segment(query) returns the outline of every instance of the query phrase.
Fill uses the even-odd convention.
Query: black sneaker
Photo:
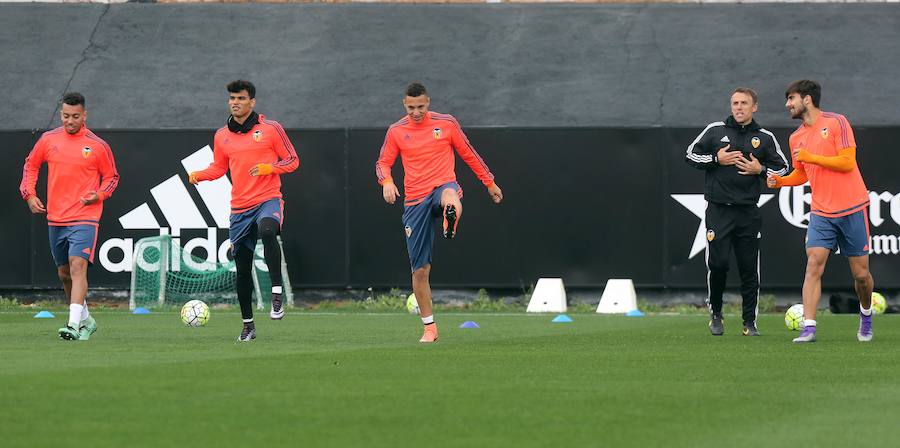
[[[271,301],[272,305],[270,312],[270,318],[274,320],[280,320],[284,317],[285,311],[284,313],[282,294],[272,293]]]
[[[255,329],[255,322],[247,322],[243,324],[243,329],[240,335],[237,340],[239,342],[247,342],[251,341],[256,338]]]
[[[444,212],[443,227],[443,235],[445,239],[453,239],[455,235],[456,229],[455,229],[457,218],[457,214],[454,205],[448,204],[445,208]]]
[[[710,331],[713,336],[719,336],[723,335],[725,330],[724,325],[723,318],[721,314],[711,314],[709,323],[709,327]]]
[[[749,323],[744,323],[742,333],[745,336],[760,336],[760,334],[755,324],[756,323],[751,322]]]

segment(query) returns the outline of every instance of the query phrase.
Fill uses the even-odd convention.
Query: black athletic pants
[[[756,323],[759,288],[759,242],[761,226],[761,216],[757,205],[732,205],[718,204],[710,202],[706,210],[707,244],[708,292],[708,304],[712,313],[720,314],[722,309],[722,299],[727,277],[732,249],[734,250],[741,281],[742,315],[744,323]]]

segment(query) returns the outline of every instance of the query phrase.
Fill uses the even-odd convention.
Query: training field
[[[139,446],[326,446],[341,447],[632,446],[653,447],[896,446],[897,429],[893,423],[900,408],[899,357],[900,321],[892,315],[875,317],[875,341],[865,344],[855,341],[856,316],[823,315],[820,320],[819,343],[793,346],[779,314],[761,316],[759,339],[739,336],[739,317],[726,315],[726,335],[715,339],[708,334],[705,317],[660,315],[637,318],[574,313],[574,323],[550,323],[550,315],[440,314],[440,342],[432,345],[419,345],[420,325],[416,317],[400,314],[288,314],[283,322],[257,319],[258,340],[242,344],[233,343],[240,328],[237,312],[215,311],[206,328],[184,328],[175,312],[137,316],[121,311],[95,312],[100,329],[89,342],[63,342],[54,333],[65,319],[32,319],[33,312],[0,313],[0,401],[3,405],[0,444],[5,447],[74,446],[110,447]],[[481,329],[458,329],[465,320],[477,321]]]

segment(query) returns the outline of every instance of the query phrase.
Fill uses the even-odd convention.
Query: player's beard
[[[791,112],[791,118],[794,119],[802,119],[807,110],[805,106],[802,105],[798,107],[793,109],[793,112]]]

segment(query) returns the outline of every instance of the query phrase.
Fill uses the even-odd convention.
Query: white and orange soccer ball
[[[789,308],[785,314],[784,320],[787,328],[792,331],[798,331],[802,328],[804,319],[803,314],[803,304],[795,304]]]
[[[406,305],[407,311],[411,314],[416,314],[416,315],[420,314],[420,311],[418,303],[414,293],[411,293],[407,299]]]
[[[210,315],[210,310],[207,304],[199,300],[191,300],[184,304],[181,310],[181,319],[186,326],[193,327],[198,327],[203,326],[208,322]]]
[[[873,292],[871,298],[871,308],[875,314],[884,314],[886,309],[886,301],[885,297],[881,294],[877,292]]]

